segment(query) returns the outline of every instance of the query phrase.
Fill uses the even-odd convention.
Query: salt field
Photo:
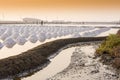
[[[120,0],[0,0],[0,80],[120,80]]]
[[[0,59],[10,57],[8,56],[12,56],[17,55],[30,49],[44,43],[58,39],[70,38],[85,37],[91,37],[96,36],[98,35],[106,32],[106,34],[102,36],[107,36],[108,34],[116,32],[119,29],[105,28],[101,28],[85,27],[73,27],[75,26],[69,27],[70,26],[62,27],[64,26],[59,27],[55,26],[53,27],[51,26],[47,27],[49,26],[31,25],[1,25],[0,28],[0,53],[4,53],[5,54],[0,54]]]
[[[0,46],[1,50],[5,45],[7,48],[11,48],[13,47],[17,44],[19,45],[23,45],[28,41],[32,43],[36,43],[38,41],[43,42],[47,40],[48,39],[56,38],[58,37],[62,37],[70,35],[72,35],[72,37],[90,37],[95,36],[103,32],[109,31],[112,28],[107,27],[109,28],[100,28],[96,30],[95,29],[97,28],[92,27],[88,27],[76,26],[78,27],[74,26],[44,26],[36,25],[38,26],[34,25],[1,25],[0,28]],[[86,32],[82,34],[81,34],[82,32]],[[94,31],[91,31],[92,30]]]
[[[64,70],[63,69],[66,69],[66,67],[69,65],[70,65],[70,62],[71,62],[71,58],[68,58],[68,57],[71,57],[73,54],[76,48],[77,49],[77,47],[74,48],[69,48],[65,50],[66,52],[64,52],[64,50],[62,52],[64,52],[64,53],[61,54],[61,52],[55,58],[53,58],[53,61],[51,60],[51,63],[47,67],[42,70],[36,73],[33,76],[27,78],[24,78],[22,80],[33,80],[34,78],[36,80],[42,79],[42,80],[74,80],[75,79],[75,80],[80,80],[80,79],[86,80],[89,79],[89,75],[88,78],[85,79],[84,77],[83,78],[78,78],[77,76],[76,78],[71,78],[72,77],[72,75],[69,76],[66,76],[66,78],[64,77],[62,78],[62,75],[60,77],[58,76],[60,72],[60,74],[64,73]],[[85,32],[81,32],[82,35],[84,35],[84,37],[88,37],[89,36],[89,37],[92,37],[92,36],[108,36],[109,34],[116,34],[117,31],[118,31],[118,29],[104,29],[104,28],[103,29],[92,29],[93,30],[85,31]],[[92,50],[91,49],[89,50],[87,49],[87,47],[84,48],[85,51],[87,51],[86,54],[89,54],[90,56],[93,56],[93,54],[90,55],[90,52],[89,51],[91,51],[92,53],[94,53],[95,49]],[[65,56],[67,55],[67,58],[68,60],[66,60]],[[62,64],[66,64],[67,66],[63,65]],[[100,80],[96,78],[95,80]],[[85,76],[85,73],[82,75]],[[58,60],[58,59],[62,59],[62,60]],[[72,74],[73,72],[69,73]],[[89,33],[89,34],[86,34],[86,33]],[[66,61],[67,61],[67,64],[66,64]],[[55,76],[52,75],[54,74]],[[72,51],[70,49],[72,49]],[[63,56],[61,57],[61,55]],[[56,63],[54,61],[56,61]],[[61,63],[60,65],[59,63]],[[62,73],[61,71],[63,71]],[[102,74],[101,72],[100,74]],[[92,34],[90,35],[90,34]],[[85,35],[87,35],[85,36]],[[69,52],[69,54],[68,53]],[[58,63],[56,64],[56,63]],[[60,69],[58,70],[58,69]],[[42,73],[42,72],[44,72]],[[55,74],[56,73],[56,75]],[[91,80],[91,78],[90,79]],[[104,30],[103,29],[104,29]],[[76,54],[77,55],[77,54]],[[76,58],[77,58],[77,57]],[[74,62],[74,61],[73,61]],[[57,69],[57,70],[56,69]],[[58,74],[58,75],[57,74]],[[76,74],[77,75],[77,74]],[[78,74],[79,75],[79,74]],[[63,75],[64,76],[64,75]],[[53,76],[53,77],[52,77]],[[56,76],[57,76],[57,77]],[[50,77],[51,77],[51,78]],[[61,77],[61,78],[60,77]],[[103,77],[102,77],[103,78]]]
[[[17,55],[22,53],[35,47],[45,43],[48,42],[53,41],[59,39],[71,38],[86,37],[92,37],[107,36],[110,34],[116,34],[116,32],[120,29],[110,28],[109,27],[103,28],[91,27],[85,26],[87,27],[81,26],[50,26],[32,25],[28,24],[24,25],[15,25],[9,24],[11,25],[0,25],[0,59],[8,58],[8,57]],[[65,75],[63,78],[60,78],[64,70],[71,64],[71,60],[74,52],[77,48],[78,47],[73,47],[63,50],[61,50],[58,55],[54,58],[50,59],[50,63],[48,66],[34,74],[35,75],[29,76],[31,77],[22,78],[22,80],[59,80],[57,79],[64,80],[77,80],[82,79],[85,77],[81,78],[70,78],[72,77],[71,73],[68,77]],[[83,48],[86,50],[87,50],[87,48]],[[94,52],[95,48],[93,51]],[[87,53],[89,54],[88,51]],[[65,76],[67,77],[66,79]],[[60,73],[60,77],[59,75]],[[86,78],[85,80],[87,80]],[[97,78],[96,80],[98,80]]]

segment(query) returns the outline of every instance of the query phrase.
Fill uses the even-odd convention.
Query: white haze
[[[48,21],[54,20],[58,20],[73,21],[119,21],[120,19],[120,10],[116,9],[117,10],[105,10],[107,9],[103,10],[81,10],[75,9],[77,10],[73,9],[75,10],[34,10],[18,11],[3,11],[3,13],[1,13],[0,18],[0,20],[22,20],[22,18],[27,17],[34,18],[38,18],[44,20],[50,20]]]

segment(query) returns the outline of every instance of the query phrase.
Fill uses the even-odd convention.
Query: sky
[[[78,21],[110,21],[119,20],[120,18],[120,0],[0,0],[0,20],[20,20],[25,17],[38,18],[45,20],[61,20]]]

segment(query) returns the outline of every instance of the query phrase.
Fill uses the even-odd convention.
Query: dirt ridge
[[[50,61],[49,60],[48,58],[47,60],[48,57],[56,52],[63,47],[69,44],[71,44],[81,42],[97,41],[102,41],[106,39],[106,37],[82,37],[78,38],[75,38],[61,39],[50,42],[48,42],[39,46],[36,47],[20,54],[15,56],[13,56],[3,59],[0,60],[0,80],[2,79],[9,78],[14,78],[18,77],[18,74],[28,71],[32,69],[34,69],[38,67],[39,66],[41,66]]]

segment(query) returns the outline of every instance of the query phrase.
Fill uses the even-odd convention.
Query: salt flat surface
[[[104,65],[98,61],[100,60],[98,59],[94,59],[95,48],[96,48],[95,46],[92,45],[88,46],[76,47],[75,51],[74,51],[72,56],[71,58],[71,62],[69,66],[62,71],[58,73],[52,77],[47,80],[120,80],[120,75],[117,75],[114,70],[113,68],[106,66],[108,65]]]
[[[28,42],[27,41],[25,45],[21,46],[17,44],[12,48],[3,47],[0,51],[0,59],[6,58],[11,56],[15,56],[16,55],[21,54],[21,53],[33,48],[41,44],[39,41],[38,42],[33,44],[33,43]]]

